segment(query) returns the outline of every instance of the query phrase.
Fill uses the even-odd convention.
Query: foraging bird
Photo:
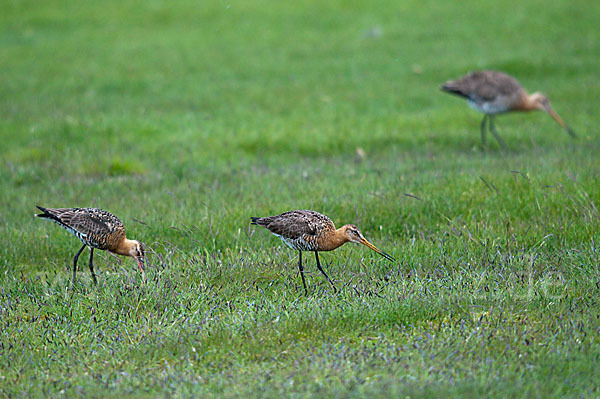
[[[82,241],[83,245],[75,255],[73,269],[73,283],[75,282],[78,258],[85,247],[90,246],[89,266],[94,284],[98,284],[93,269],[93,255],[94,249],[107,250],[116,254],[135,258],[144,280],[146,280],[144,265],[145,256],[143,246],[139,241],[127,239],[124,225],[117,217],[109,212],[96,208],[45,208],[37,206],[43,213],[35,216],[53,221],[73,234]]]
[[[441,90],[453,94],[466,98],[469,105],[476,110],[485,114],[481,124],[481,135],[483,148],[486,144],[486,121],[489,129],[501,146],[505,147],[504,143],[497,133],[494,126],[494,115],[512,111],[528,111],[539,110],[547,112],[551,117],[573,137],[575,137],[574,133],[565,123],[552,108],[550,102],[547,97],[538,92],[529,95],[516,79],[501,72],[490,70],[472,72],[457,80],[449,81],[441,86]]]
[[[306,295],[308,295],[302,262],[302,251],[314,251],[316,259],[317,267],[337,292],[336,287],[320,265],[318,251],[331,251],[348,242],[360,243],[368,247],[389,260],[395,261],[394,258],[382,251],[366,240],[355,225],[348,224],[336,229],[335,225],[326,215],[310,210],[294,210],[274,216],[264,217],[251,217],[251,224],[264,227],[280,238],[291,248],[299,251],[299,269]]]

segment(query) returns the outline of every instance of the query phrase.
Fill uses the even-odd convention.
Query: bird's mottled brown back
[[[92,247],[104,250],[114,250],[125,237],[126,234],[124,225],[116,216],[109,212],[96,208],[39,208],[44,211],[46,215],[38,215],[52,220],[74,234],[84,243]]]
[[[265,227],[274,234],[281,237],[289,245],[294,248],[300,250],[316,250],[318,242],[318,238],[324,233],[335,230],[335,225],[327,216],[311,210],[295,210],[273,216],[257,218],[253,218],[253,223]]]
[[[445,83],[442,87],[442,90],[465,97],[475,102],[486,102],[493,101],[501,97],[512,97],[519,98],[524,91],[518,81],[512,77],[504,73],[491,70],[473,72],[459,79]]]

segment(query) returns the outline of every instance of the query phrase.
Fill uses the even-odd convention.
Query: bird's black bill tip
[[[390,261],[394,262],[396,261],[395,258],[394,258],[390,255],[382,251],[381,251],[380,255],[381,253],[382,256]]]
[[[577,138],[577,136],[573,130],[568,126],[565,126],[565,129],[568,134],[573,138]]]

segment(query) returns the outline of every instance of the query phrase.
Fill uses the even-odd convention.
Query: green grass
[[[363,2],[181,1],[166,3],[155,1],[4,1],[0,8],[0,392],[6,397],[313,397],[597,397],[600,393],[600,219],[598,81],[600,3],[580,0],[568,2],[519,1],[450,3],[412,0]],[[479,115],[458,99],[439,92],[440,83],[478,68],[498,68],[516,76],[527,89],[546,92],[558,112],[580,136],[572,141],[547,115],[536,113],[499,116],[496,125],[509,148],[502,152],[492,139],[485,155],[479,149]],[[307,207],[328,214],[336,224],[356,223],[368,239],[399,260],[393,264],[362,247],[347,245],[320,258],[341,292],[334,294],[307,253],[309,297],[304,297],[295,254],[265,230],[249,226],[249,218]],[[70,288],[71,261],[80,243],[58,227],[32,218],[37,206],[99,206],[121,216],[130,236],[149,245],[149,282],[143,285],[134,261],[100,253],[95,256],[100,285],[93,286],[83,253],[76,287]],[[356,157],[357,147],[365,150],[366,159]]]

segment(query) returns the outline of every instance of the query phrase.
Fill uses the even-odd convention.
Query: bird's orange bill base
[[[550,109],[546,110],[550,116],[562,127],[567,131],[567,133],[573,137],[577,137],[576,136],[572,129],[568,126],[566,124],[558,115],[554,110]]]
[[[371,249],[384,257],[389,260],[395,262],[395,260],[393,257],[386,253],[382,251],[376,247],[364,238],[361,238],[360,242]]]

